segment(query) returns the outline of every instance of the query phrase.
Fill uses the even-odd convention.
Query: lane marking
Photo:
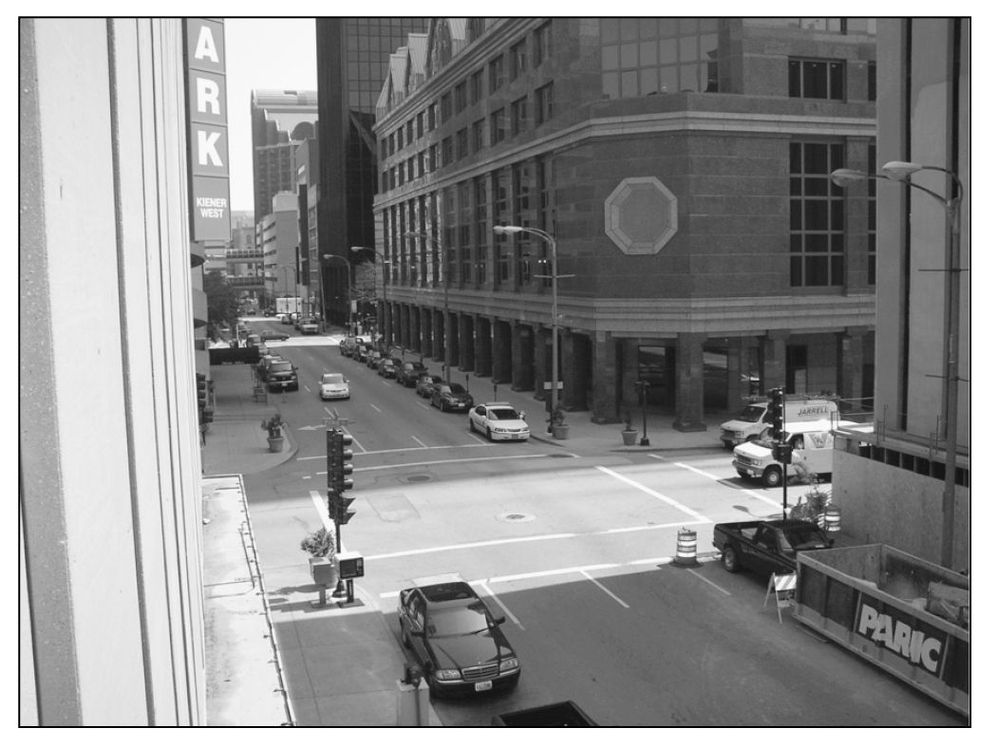
[[[471,448],[475,447],[492,446],[492,444],[488,444],[480,443],[433,446],[415,447],[404,447],[395,449],[375,450],[370,451],[364,450],[365,455],[397,453],[430,450]],[[296,461],[304,461],[318,459],[326,459],[325,455],[299,457]]]
[[[731,592],[728,591],[706,578],[696,571],[691,569],[687,569],[690,573],[694,575],[698,578],[727,596],[731,596]]]
[[[601,471],[654,497],[681,511],[703,523],[710,523],[709,519],[692,509],[665,495],[651,489],[646,486],[619,473],[602,466],[596,466],[596,469]]]
[[[503,610],[506,616],[522,630],[526,629],[519,620],[490,588],[484,580],[476,582],[484,588],[487,593]]]
[[[682,522],[676,522],[665,524],[645,525],[602,530],[593,534],[612,534],[669,528],[682,527],[705,523],[715,523],[711,521],[704,522],[698,521],[693,522],[687,521]]]
[[[383,411],[377,407],[377,406],[372,403],[369,403],[370,407],[371,407],[376,410],[380,415]]]
[[[782,503],[774,500],[753,490],[743,488],[739,485],[731,482],[731,478],[722,478],[686,464],[674,461],[674,465],[709,478],[721,484],[739,491],[778,508],[782,508]]]
[[[494,577],[470,581],[469,584],[505,583],[547,577],[579,574],[585,571],[611,569],[617,567],[621,564],[596,564],[584,566],[572,567]],[[381,598],[386,598],[398,595],[399,590],[380,593]]]
[[[410,437],[419,444],[423,449],[427,448],[426,444],[421,441],[421,440],[414,435]]]
[[[428,554],[452,550],[460,550],[490,546],[556,539],[560,539],[577,536],[573,534],[552,534],[548,535],[539,535],[531,537],[520,537],[433,547],[367,556],[367,560],[376,560]]]
[[[629,605],[614,594],[605,586],[585,571],[581,571],[581,574],[601,589],[612,598],[624,607],[629,609]]]
[[[335,532],[335,525],[332,519],[328,518],[328,507],[325,500],[318,491],[312,490],[309,493],[319,515],[324,527],[331,532]]]
[[[361,472],[393,469],[444,464],[453,464],[469,462],[475,462],[520,459],[525,459],[548,458],[547,454],[537,454],[533,455],[517,455],[444,460],[440,460],[420,462],[410,462],[393,465],[384,465],[365,467],[359,467],[354,469],[354,473]],[[318,476],[328,474],[324,471],[315,473]]]

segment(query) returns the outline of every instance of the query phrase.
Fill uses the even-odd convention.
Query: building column
[[[457,317],[458,335],[458,368],[463,371],[469,371],[474,369],[475,346],[474,323],[474,318],[470,316],[458,313]]]
[[[679,333],[677,340],[676,373],[676,407],[677,417],[673,424],[674,429],[685,432],[707,430],[703,420],[703,345],[707,338],[705,334]]]
[[[760,392],[765,392],[773,388],[786,386],[786,344],[789,337],[789,330],[770,330],[766,335],[760,338],[760,345],[762,349],[762,368],[760,386]]]
[[[868,327],[850,327],[839,335],[839,376],[838,395],[849,405],[848,409],[858,410],[862,408],[861,400],[862,396],[864,360],[864,337],[868,330]]]
[[[728,409],[732,411],[740,409],[745,400],[752,395],[751,384],[748,377],[752,369],[752,358],[753,350],[750,338],[741,337],[737,339],[729,345],[727,353],[728,377],[727,375]]]
[[[431,354],[434,360],[442,361],[444,358],[444,336],[445,322],[444,315],[435,308],[430,309],[432,324]]]
[[[510,322],[510,347],[511,379],[511,390],[516,391],[530,390],[534,382],[534,370],[531,339],[532,332],[530,327],[516,322]]]
[[[608,332],[595,332],[591,335],[593,395],[591,421],[600,424],[619,421],[617,394],[618,369],[617,340]]]
[[[433,339],[434,335],[433,326],[433,314],[431,308],[420,308],[420,313],[421,321],[420,325],[421,329],[421,340],[420,353],[422,357],[433,357]]]
[[[476,376],[491,376],[493,368],[492,357],[493,338],[494,334],[491,319],[484,316],[475,316],[473,320],[475,330],[474,341],[474,354],[473,369]]]
[[[545,399],[545,391],[544,385],[549,379],[550,356],[547,343],[549,335],[549,331],[539,326],[533,326],[533,344],[534,379],[533,386],[535,399]]]
[[[510,323],[499,319],[492,319],[491,359],[492,363],[491,372],[492,379],[498,383],[508,383],[512,380],[510,354],[511,350]]]
[[[591,370],[589,337],[564,330],[559,345],[560,350],[559,375],[565,384],[559,398],[564,408],[569,411],[590,409],[587,400]]]

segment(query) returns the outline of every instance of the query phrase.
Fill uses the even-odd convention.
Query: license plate
[[[486,681],[478,682],[475,683],[475,691],[487,691],[492,689],[493,684],[491,680]]]

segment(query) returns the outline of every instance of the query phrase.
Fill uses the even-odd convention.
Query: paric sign
[[[224,26],[222,21],[188,17],[185,21],[185,62],[188,134],[189,185],[192,241],[227,241],[231,234],[229,194],[229,171],[224,44]]]

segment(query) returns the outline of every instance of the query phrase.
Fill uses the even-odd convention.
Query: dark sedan
[[[443,382],[442,377],[423,372],[417,379],[415,386],[416,393],[424,398],[429,398],[436,384]]]
[[[264,330],[259,335],[260,339],[264,342],[275,340],[282,341],[289,339],[290,335],[284,332],[269,330]]]
[[[480,693],[515,687],[520,677],[520,664],[515,652],[499,626],[506,621],[504,616],[495,616],[467,582],[442,578],[417,581],[417,586],[400,591],[398,612],[402,643],[415,654],[432,696]]]
[[[425,367],[421,363],[406,362],[399,367],[396,373],[396,378],[399,383],[409,387],[415,387],[420,376],[426,373]]]
[[[435,385],[430,396],[431,406],[438,407],[442,412],[453,411],[467,412],[474,404],[472,396],[462,385],[455,383],[448,384],[442,382]]]

